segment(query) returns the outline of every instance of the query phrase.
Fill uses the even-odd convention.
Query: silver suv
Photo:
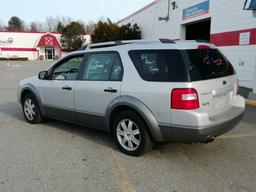
[[[238,83],[236,74],[230,62],[213,44],[201,41],[174,41],[162,39],[158,41],[128,41],[91,44],[84,50],[71,53],[37,76],[21,81],[18,90],[18,98],[22,106],[26,120],[30,123],[40,123],[44,117],[57,119],[111,132],[116,143],[122,152],[135,156],[140,155],[150,149],[154,142],[168,141],[189,143],[194,142],[210,142],[217,136],[226,132],[234,127],[240,119],[245,109],[245,101],[241,96],[237,95]]]

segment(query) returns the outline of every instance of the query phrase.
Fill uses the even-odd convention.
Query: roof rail
[[[122,41],[112,41],[108,42],[96,43],[90,44],[86,47],[90,49],[102,48],[115,46],[129,44],[135,44],[148,43],[152,43],[157,41],[143,40],[124,40]]]
[[[198,39],[194,41],[197,41],[195,42],[204,43],[211,43],[209,41],[201,39]]]
[[[161,39],[160,37],[159,41],[162,43],[176,43],[176,42],[170,39]]]
[[[160,41],[162,43],[174,43],[176,42],[170,39],[159,39],[159,41],[155,40],[130,40],[118,41],[114,41],[98,43],[89,44],[87,45],[87,49],[92,49],[101,48],[117,46],[121,45],[130,44],[142,44],[151,43],[155,43]]]
[[[88,44],[84,45],[83,45],[78,49],[79,51],[84,50],[87,48]]]
[[[111,42],[96,43],[90,44],[86,47],[91,49],[102,48],[116,46],[120,45],[127,44],[127,43],[120,41],[109,41]]]

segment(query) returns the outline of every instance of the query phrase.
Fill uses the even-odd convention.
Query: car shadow
[[[110,147],[114,150],[118,150],[113,141],[112,140],[111,134],[108,132],[103,131],[83,126],[70,123],[67,122],[46,118],[42,124],[45,125],[45,128],[52,128],[61,130],[72,134],[72,137],[79,136],[91,141],[105,146]],[[0,104],[0,113],[2,113],[9,116],[14,119],[22,123],[27,123],[23,115],[21,107],[20,107],[18,102],[7,102],[9,103]]]
[[[242,119],[243,122],[251,124],[256,125],[256,108],[251,106],[246,106],[245,114],[244,115]]]
[[[47,119],[44,120],[43,125],[45,125],[45,128],[52,128],[61,130],[72,134],[72,137],[79,136],[81,136],[86,139],[96,143],[99,144],[103,145],[112,149],[116,151],[119,151],[117,147],[113,141],[110,133],[100,130],[94,129],[87,127],[70,123],[62,121],[47,118]],[[1,104],[0,105],[0,113],[4,113],[4,114],[9,116],[17,121],[21,123],[27,123],[22,112],[22,110],[18,102],[9,102]],[[168,142],[163,142],[159,143],[155,143],[153,150],[159,151],[161,153],[167,148],[170,143]]]
[[[22,113],[20,106],[18,102],[9,102],[1,104],[0,105],[0,112],[9,116],[19,121],[24,121],[25,119]]]
[[[119,151],[113,141],[110,133],[99,130],[70,123],[51,119],[46,119],[43,123],[43,125],[46,125],[45,128],[52,128],[57,129],[71,133],[74,138],[77,134],[77,136],[81,136],[86,139],[98,144],[105,145],[103,146],[109,147],[116,151]],[[7,102],[9,103],[0,104],[0,113],[3,113],[21,122],[26,123],[26,121],[23,115],[22,110],[19,106],[19,102]],[[186,146],[187,144],[174,143],[170,142],[163,142],[159,143],[155,143],[153,150],[160,153],[164,153],[168,148],[171,148],[181,146]],[[251,124],[255,125],[256,123],[256,108],[255,108],[248,106],[246,108],[245,114],[243,117],[242,121]]]

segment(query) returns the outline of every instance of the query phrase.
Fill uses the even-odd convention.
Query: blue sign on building
[[[256,10],[256,0],[246,0],[245,2],[244,9],[251,10]]]
[[[189,19],[195,17],[206,14],[209,12],[209,0],[208,0],[206,1],[205,1],[196,5],[190,7],[183,10],[183,20]]]

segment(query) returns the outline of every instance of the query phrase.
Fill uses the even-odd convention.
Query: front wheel
[[[28,122],[34,124],[40,123],[42,122],[42,118],[38,104],[36,99],[32,94],[28,93],[23,97],[22,102],[23,112],[25,117],[27,121]]]
[[[152,148],[153,144],[147,130],[146,125],[141,117],[137,114],[133,112],[129,111],[125,111],[125,112],[120,113],[116,118],[114,122],[113,131],[113,135],[116,143],[120,150],[126,154],[134,156],[138,156],[148,151]]]

